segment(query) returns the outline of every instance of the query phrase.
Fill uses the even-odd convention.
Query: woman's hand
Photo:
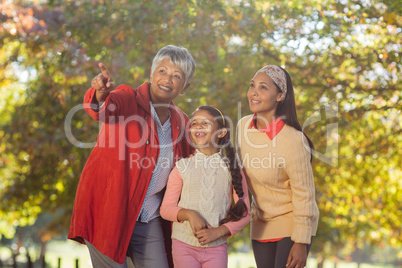
[[[113,87],[114,83],[112,77],[103,63],[99,63],[99,68],[101,69],[101,73],[92,79],[91,85],[96,91],[96,98],[98,102],[103,102],[111,91],[113,90]]]
[[[291,249],[289,254],[286,266],[288,268],[304,268],[306,264],[307,258],[307,244],[295,243],[294,244]]]
[[[180,209],[177,216],[179,221],[183,221],[185,220],[189,221],[189,223],[192,229],[194,236],[196,235],[196,232],[202,229],[208,228],[209,226],[205,219],[196,212],[196,211],[188,209]]]
[[[198,241],[201,245],[205,245],[218,239],[223,236],[228,235],[230,232],[228,228],[226,226],[222,225],[220,227],[214,228],[203,229],[196,232],[196,236],[198,240]]]

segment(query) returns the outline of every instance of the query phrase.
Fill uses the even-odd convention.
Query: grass
[[[46,262],[47,262],[49,268],[58,268],[58,259],[61,258],[61,268],[75,268],[75,263],[76,259],[79,259],[79,268],[88,268],[92,267],[89,254],[86,246],[69,240],[67,241],[53,241],[47,244]],[[228,268],[255,268],[256,266],[252,252],[248,253],[238,253],[229,255]],[[0,259],[4,261],[11,258],[11,250],[4,247],[0,247]],[[356,262],[339,261],[336,268],[357,268],[358,266]],[[368,264],[362,263],[359,268],[391,268],[396,267],[391,265]],[[313,258],[309,258],[307,262],[306,268],[317,268],[317,261]],[[334,268],[334,263],[330,261],[324,261],[324,268]],[[38,258],[39,253],[30,249],[31,257],[33,261]],[[17,259],[18,262],[26,262],[25,254],[20,254]]]
[[[228,268],[256,268],[256,266],[252,252],[248,253],[238,253],[229,255],[229,259]],[[339,261],[336,267],[339,268],[357,268],[358,264],[354,262],[343,261]],[[360,265],[360,268],[393,268],[396,267],[392,265],[370,264],[366,264],[364,263]],[[317,268],[317,262],[316,258],[308,257],[306,268]],[[324,261],[324,268],[334,268],[334,263],[330,261]]]

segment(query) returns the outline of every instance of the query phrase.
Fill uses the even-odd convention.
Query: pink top
[[[183,181],[177,167],[175,167],[170,174],[168,181],[166,190],[164,198],[162,204],[160,208],[160,213],[163,218],[167,220],[172,221],[178,222],[177,215],[181,207],[178,207],[178,202],[182,191]],[[247,183],[243,172],[241,170],[242,178],[242,185],[244,194],[242,199],[245,203],[247,207],[247,215],[238,221],[225,223],[224,225],[229,229],[230,233],[229,237],[230,237],[237,233],[249,223],[251,215],[250,214],[250,206],[248,192]],[[236,203],[239,199],[232,185],[233,192],[232,196]],[[228,210],[231,208],[229,206]]]
[[[255,113],[254,112],[253,118],[249,126],[249,129],[253,127],[261,132],[265,132],[270,139],[271,140],[281,131],[285,124],[281,119],[282,118],[277,118],[266,126],[264,129],[258,129],[256,125],[257,114]]]

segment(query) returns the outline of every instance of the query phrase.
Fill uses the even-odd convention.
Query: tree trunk
[[[333,259],[334,265],[334,266],[332,267],[337,268],[338,265],[340,260],[337,256],[337,253]]]
[[[17,264],[16,257],[17,255],[13,253],[12,256],[13,263],[12,266],[13,268],[17,268]]]
[[[317,261],[317,268],[323,268],[323,266],[325,259],[324,258],[320,258],[320,260],[317,259],[318,263]]]
[[[40,257],[41,266],[42,268],[46,268],[46,261],[45,257],[46,251],[46,243],[48,242],[42,242],[41,252]]]
[[[31,258],[29,254],[28,247],[26,252],[27,264],[27,268],[33,268],[33,264],[31,260]]]

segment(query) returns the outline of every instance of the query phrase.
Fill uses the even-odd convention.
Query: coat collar
[[[143,84],[139,86],[136,90],[137,91],[136,100],[139,105],[147,112],[150,114],[151,114],[150,101],[150,91],[149,93],[150,83],[148,82],[144,82]]]

